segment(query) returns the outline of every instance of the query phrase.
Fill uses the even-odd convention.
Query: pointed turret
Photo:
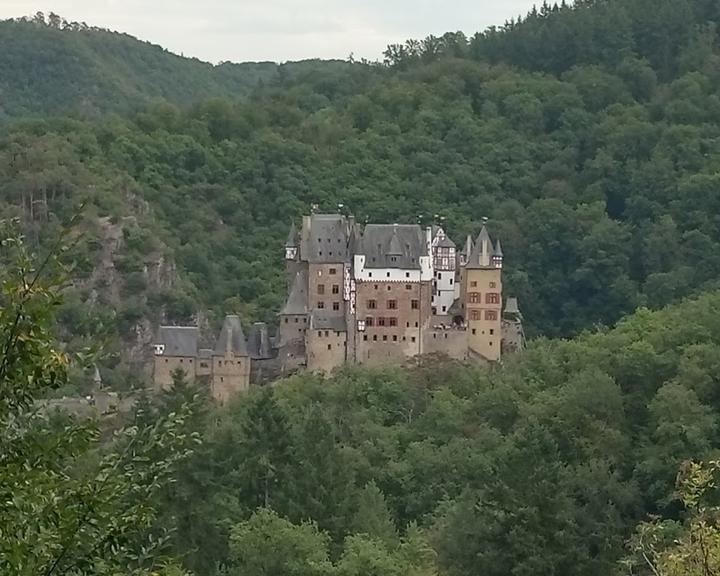
[[[291,225],[288,236],[285,246],[288,247],[297,247],[297,231],[294,222],[291,222]]]
[[[474,247],[472,237],[468,234],[463,248],[460,252],[459,257],[461,266],[465,266],[467,263],[472,252]]]
[[[225,319],[217,341],[215,346],[214,355],[219,356],[248,356],[247,344],[245,338],[240,319],[237,315],[228,315]]]
[[[285,244],[285,250],[286,260],[296,260],[298,253],[298,236],[296,228],[294,222],[292,222],[289,232],[288,237]]]
[[[492,258],[492,262],[494,266],[498,268],[502,268],[503,262],[503,253],[501,245],[500,239],[498,239],[495,246]]]
[[[494,255],[497,257],[503,258],[503,253],[500,239],[498,239],[496,243],[495,248]]]
[[[298,272],[295,276],[287,301],[280,315],[290,316],[307,314],[308,308],[306,282],[306,277],[302,272]]]
[[[475,241],[473,249],[468,260],[468,267],[475,268],[483,268],[491,266],[491,260],[494,250],[493,245],[485,224],[484,223],[480,233]]]

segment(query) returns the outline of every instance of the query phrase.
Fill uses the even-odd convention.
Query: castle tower
[[[299,268],[299,240],[297,231],[294,222],[292,222],[285,245],[285,253],[286,269],[288,288],[291,287]]]
[[[189,380],[194,380],[196,376],[200,332],[198,328],[193,326],[161,326],[154,344],[154,355],[153,378],[154,387],[157,392],[170,389],[173,383],[173,373],[177,370],[182,370]]]
[[[432,230],[433,235],[432,242],[433,266],[434,273],[432,303],[432,313],[442,322],[451,322],[449,314],[459,292],[456,295],[457,273],[457,253],[456,244],[447,236],[442,228],[434,226]]]
[[[464,287],[465,293],[465,321],[468,332],[468,346],[470,353],[491,361],[498,361],[501,357],[502,327],[502,272],[503,260],[502,249],[499,241],[494,245],[484,224],[482,229],[475,242],[471,253],[468,257],[465,269]]]
[[[247,344],[239,317],[234,315],[229,315],[225,319],[213,353],[212,385],[211,389],[213,398],[222,403],[226,402],[231,396],[239,392],[248,390],[250,377],[251,362],[248,352]]]

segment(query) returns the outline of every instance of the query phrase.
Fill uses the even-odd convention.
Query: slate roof
[[[345,319],[343,316],[331,315],[326,313],[316,312],[311,315],[309,327],[310,330],[330,330],[338,332],[346,332],[347,328],[346,327]]]
[[[248,338],[248,348],[251,358],[256,359],[266,359],[272,357],[272,345],[269,337],[268,328],[265,323],[254,323],[250,330]]]
[[[438,242],[437,246],[443,248],[456,248],[456,246],[455,242],[446,235]]]
[[[498,239],[495,246],[494,255],[495,256],[502,258],[503,257],[503,253],[501,245],[500,239]]]
[[[302,315],[307,314],[308,310],[307,279],[306,271],[302,270],[297,273],[284,308],[281,310],[280,315]]]
[[[196,357],[198,352],[198,345],[200,333],[198,327],[174,326],[160,326],[158,336],[158,344],[163,344],[165,347],[164,355],[176,357]]]
[[[214,355],[219,356],[223,356],[228,350],[236,356],[248,356],[248,352],[247,345],[241,323],[240,318],[234,315],[228,315],[225,319],[217,341],[215,346]]]
[[[474,247],[473,241],[471,236],[469,235],[468,235],[464,246],[462,252],[466,257],[469,257],[471,253],[472,254]]]
[[[519,311],[518,299],[512,297],[507,299],[506,304],[505,310],[505,314],[514,315],[518,315],[516,316],[522,317],[520,310]]]
[[[297,231],[294,222],[292,222],[286,242],[285,247],[291,248],[293,247],[297,247]]]
[[[427,249],[425,235],[420,225],[380,224],[367,224],[364,230],[361,244],[358,249],[358,253],[366,256],[365,268],[385,268],[420,269],[419,258],[427,255]]]
[[[487,268],[491,267],[490,257],[494,250],[492,241],[485,225],[483,226],[480,233],[475,241],[473,250],[468,259],[467,268],[472,269],[483,268]]]
[[[315,214],[310,217],[309,227],[303,227],[302,236],[301,257],[311,263],[331,263],[344,262],[349,259],[348,246],[348,225],[346,217],[338,214]]]

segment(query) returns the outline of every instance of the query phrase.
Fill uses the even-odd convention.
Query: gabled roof
[[[304,224],[302,235],[301,258],[311,263],[335,263],[344,262],[349,258],[348,249],[348,226],[346,217],[338,214],[314,214]]]
[[[218,339],[214,351],[214,355],[224,356],[228,351],[236,356],[248,356],[247,344],[245,338],[240,319],[237,315],[228,315],[225,319]]]
[[[309,330],[330,330],[338,332],[343,332],[347,331],[345,319],[343,316],[333,315],[316,311],[314,311],[310,317]]]
[[[446,234],[438,243],[437,246],[443,248],[456,248],[456,244]]]
[[[298,243],[297,232],[294,222],[291,222],[291,225],[288,236],[285,246],[289,248],[297,247]]]
[[[287,300],[283,309],[281,310],[280,315],[306,315],[308,311],[307,278],[306,271],[302,270],[297,272]]]
[[[380,224],[367,224],[364,230],[361,244],[356,252],[366,256],[365,268],[385,268],[420,269],[419,259],[428,255],[425,235],[420,225]]]
[[[178,326],[160,326],[158,334],[158,344],[165,345],[164,356],[187,357],[196,357],[198,352],[199,330],[197,327]]]

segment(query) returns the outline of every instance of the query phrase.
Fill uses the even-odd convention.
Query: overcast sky
[[[0,0],[0,18],[19,17],[40,11],[57,13],[69,20],[84,21],[91,25],[122,31],[163,46],[175,52],[213,62],[230,61],[296,60],[308,58],[346,58],[351,52],[358,58],[378,59],[387,44],[460,29],[469,34],[528,11],[534,2],[530,0],[167,0]]]

